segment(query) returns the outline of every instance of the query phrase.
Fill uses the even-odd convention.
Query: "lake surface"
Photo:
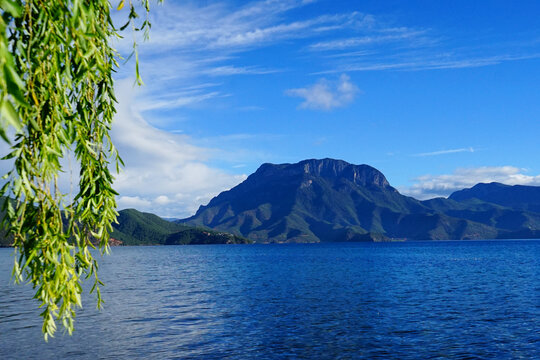
[[[9,281],[13,259],[11,249],[0,249],[0,359],[307,359],[540,359],[540,241],[476,241],[472,242],[426,242],[347,244],[132,247],[112,248],[112,255],[101,258],[100,275],[106,285],[103,289],[105,309],[96,311],[93,295],[84,297],[84,310],[79,311],[73,337],[60,333],[46,344],[42,339],[40,321],[30,286],[14,285]]]

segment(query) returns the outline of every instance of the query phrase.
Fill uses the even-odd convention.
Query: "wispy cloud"
[[[231,65],[225,65],[206,69],[202,71],[203,74],[213,76],[220,76],[239,75],[270,74],[280,72],[283,70],[271,69],[267,69],[250,66],[251,67],[239,67]]]
[[[462,148],[445,150],[441,150],[437,151],[429,152],[414,154],[411,156],[421,157],[425,157],[442,155],[460,153],[468,152],[469,153],[474,153],[475,149],[471,147],[467,148]]]
[[[203,102],[207,100],[219,97],[226,97],[228,95],[215,91],[213,92],[196,92],[184,93],[173,95],[167,95],[167,98],[162,97],[148,98],[138,103],[135,107],[140,111],[144,111],[160,109],[175,109],[185,107]]]
[[[358,11],[350,11],[342,13],[324,13],[312,11],[316,6],[315,1],[287,0],[245,1],[242,7],[226,1],[208,2],[167,2],[162,6],[156,6],[151,13],[153,25],[150,42],[140,42],[141,66],[144,78],[153,80],[148,84],[156,92],[163,92],[163,83],[171,84],[179,81],[195,84],[213,78],[251,75],[258,76],[284,71],[298,71],[298,68],[273,64],[245,55],[250,51],[297,42],[299,46],[283,55],[297,59],[308,54],[319,59],[317,68],[309,70],[316,74],[345,73],[372,71],[406,71],[454,69],[489,66],[505,62],[539,58],[540,54],[531,51],[531,44],[512,51],[498,49],[452,48],[448,43],[448,37],[438,33],[436,29],[404,26],[394,21]],[[125,55],[131,51],[130,38],[118,43],[118,47]],[[155,89],[154,83],[160,83],[161,89]],[[188,98],[187,101],[196,101],[200,98]],[[305,11],[303,16],[292,15]],[[177,104],[184,106],[182,99]],[[168,102],[172,106],[176,106],[174,102]]]
[[[286,19],[285,14],[290,11],[310,4],[315,1],[281,0],[270,0],[266,1],[252,1],[241,7],[234,6],[225,2],[215,2],[205,6],[197,6],[192,3],[167,3],[166,6],[154,8],[152,14],[154,26],[151,35],[151,42],[141,46],[163,53],[170,49],[193,52],[203,52],[211,50],[218,50],[230,53],[244,50],[248,48],[265,46],[286,39],[301,38],[343,28],[355,28],[368,26],[373,20],[373,16],[355,12],[343,14],[322,15],[300,20],[293,21]],[[122,51],[127,52],[131,50],[128,43],[119,43],[118,48]]]
[[[319,42],[309,46],[310,50],[322,51],[337,50],[342,50],[361,46],[406,40],[414,39],[426,34],[426,30],[416,31],[408,29],[395,34],[378,34],[356,37]]]
[[[244,58],[242,54],[249,51],[300,39],[319,38],[325,34],[332,34],[345,29],[369,29],[375,21],[372,15],[355,11],[344,13],[315,15],[304,18],[290,17],[289,12],[311,5],[317,1],[285,0],[267,0],[265,1],[250,1],[239,7],[227,1],[214,2],[204,5],[192,2],[167,2],[162,6],[154,7],[151,13],[153,26],[149,42],[139,41],[143,77],[165,81],[172,81],[176,79],[200,79],[205,76],[263,75],[283,71],[283,69],[270,68],[254,63],[240,64]],[[122,54],[129,54],[132,50],[131,39],[126,39],[115,44]]]
[[[330,81],[326,79],[321,79],[316,83],[307,87],[303,88],[290,89],[286,91],[286,95],[290,96],[303,98],[304,100],[299,107],[304,109],[329,110],[339,107],[342,107],[352,102],[359,91],[358,87],[351,82],[349,76],[343,73],[337,81]]]
[[[427,175],[421,176],[415,179],[415,183],[409,187],[405,187],[398,189],[405,194],[420,199],[427,199],[437,197],[446,197],[455,191],[471,187],[479,183],[483,183],[498,182],[509,185],[529,185],[540,186],[540,175],[530,175],[526,174],[524,169],[511,166],[503,166],[501,167],[458,168],[452,174],[434,175]]]
[[[437,54],[426,53],[425,57],[415,58],[408,58],[397,60],[389,58],[384,61],[377,59],[366,59],[361,62],[349,61],[334,65],[332,69],[316,72],[315,75],[338,73],[343,71],[350,72],[382,71],[387,70],[415,71],[430,70],[456,69],[482,67],[496,65],[507,62],[540,58],[540,53],[524,54],[513,54],[497,55],[485,57],[474,55],[464,58],[463,57],[451,56],[441,57]]]

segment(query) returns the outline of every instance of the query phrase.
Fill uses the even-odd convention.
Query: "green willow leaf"
[[[0,105],[0,112],[3,118],[7,120],[9,124],[16,128],[19,132],[21,130],[22,126],[21,127],[19,116],[16,110],[13,106],[11,102],[5,99]]]
[[[18,1],[10,0],[0,0],[0,8],[11,14],[12,16],[16,17],[20,17],[22,14],[23,9],[21,5],[20,5]]]

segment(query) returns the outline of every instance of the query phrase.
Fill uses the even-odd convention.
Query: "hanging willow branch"
[[[115,99],[112,74],[117,66],[118,53],[110,46],[111,40],[119,35],[111,20],[111,5],[108,0],[0,0],[0,136],[11,145],[11,152],[3,159],[12,159],[14,166],[5,176],[0,195],[5,196],[3,227],[12,238],[16,253],[13,274],[17,282],[29,281],[36,291],[35,297],[40,303],[44,337],[54,336],[56,328],[56,320],[60,320],[68,332],[72,333],[76,306],[81,307],[82,280],[93,275],[93,291],[97,292],[98,308],[102,302],[97,274],[98,265],[90,250],[97,243],[102,253],[107,252],[109,235],[117,215],[113,177],[108,167],[122,163],[111,141],[109,133],[115,110]],[[61,192],[57,183],[62,169],[61,162],[71,152],[80,166],[78,194],[72,199]],[[146,18],[137,29],[134,22],[138,16],[133,3],[121,0],[115,9],[126,12],[128,22],[122,29],[131,24],[134,30],[149,29],[149,23]],[[141,4],[148,14],[148,0],[140,0]],[[15,131],[15,136],[9,136],[10,125]],[[136,76],[141,83],[136,61]]]

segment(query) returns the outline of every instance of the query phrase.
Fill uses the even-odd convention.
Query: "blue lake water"
[[[101,258],[100,275],[106,285],[103,289],[105,308],[98,312],[92,295],[84,297],[84,310],[79,311],[74,336],[63,335],[61,330],[48,344],[42,341],[40,317],[29,286],[13,285],[10,281],[12,249],[0,249],[0,359],[307,359],[540,359],[540,241],[475,241],[471,242],[430,242],[339,244],[136,247],[112,248],[112,255]]]

